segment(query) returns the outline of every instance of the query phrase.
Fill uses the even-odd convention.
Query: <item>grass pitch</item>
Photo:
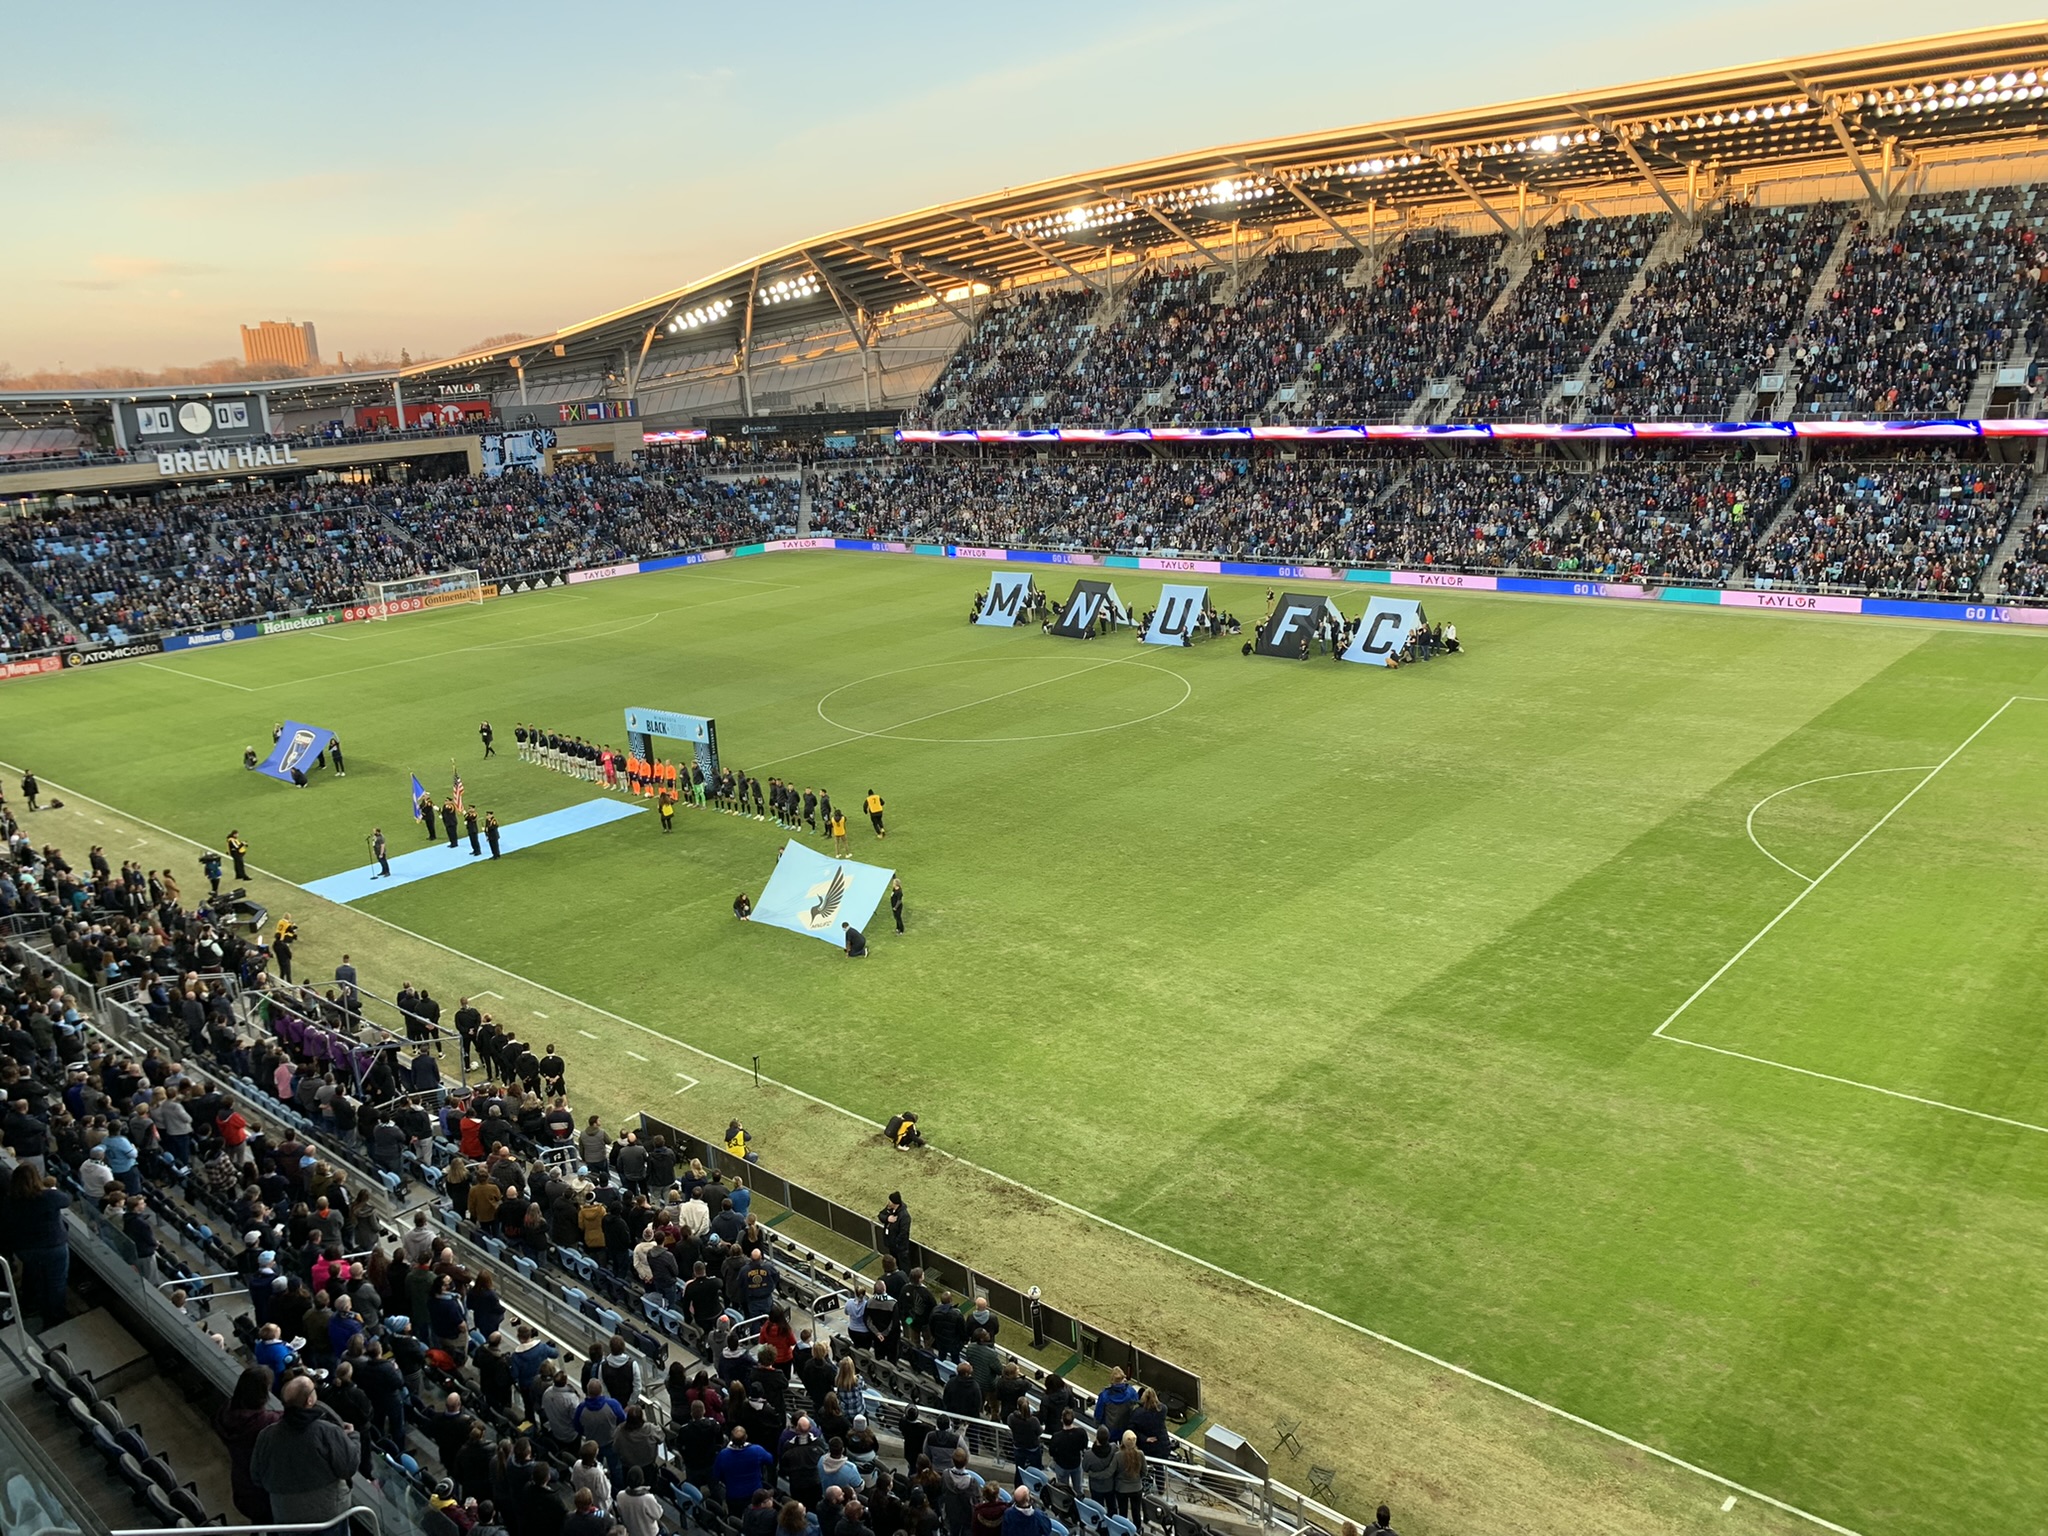
[[[369,899],[362,910],[873,1116],[915,1106],[942,1146],[1051,1194],[1856,1530],[2032,1529],[2048,1487],[2038,1397],[2048,1285],[2048,1083],[2040,954],[2048,869],[2048,649],[2025,633],[1435,593],[1472,653],[1391,674],[1355,668],[969,628],[976,568],[914,560],[795,554],[9,684],[0,703],[4,758],[196,840],[241,828],[257,865],[301,882],[356,864],[373,821],[407,848],[406,774],[441,791],[457,758],[474,801],[511,822],[599,792],[516,760],[509,729],[521,717],[620,743],[627,704],[715,715],[729,763],[826,787],[845,805],[872,785],[890,801],[886,844],[854,817],[853,853],[902,872],[912,931],[901,941],[878,920],[870,963],[728,916],[735,890],[760,890],[782,836],[773,825],[691,812],[663,839],[651,814]],[[241,772],[239,754],[286,714],[340,731],[351,773],[300,793]],[[596,1054],[659,1108],[668,1072],[565,1037],[566,1055]],[[332,966],[318,902],[304,898],[306,971]],[[1279,1349],[1261,1359],[1277,1389],[1316,1370]],[[707,1127],[732,1111],[708,1089],[675,1111]],[[1255,615],[1260,585],[1221,583],[1224,604]],[[474,727],[489,716],[505,749],[481,763]],[[1317,1458],[1348,1465],[1344,1432]]]

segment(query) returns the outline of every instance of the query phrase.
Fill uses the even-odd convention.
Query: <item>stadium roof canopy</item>
[[[1357,244],[1409,217],[1477,213],[1512,229],[1519,210],[1636,188],[1686,213],[1713,189],[1757,173],[1854,172],[1872,199],[1884,198],[1921,157],[2039,138],[2048,127],[2048,24],[1967,32],[1878,47],[1200,151],[996,192],[810,238],[563,332],[413,369],[414,373],[462,372],[555,352],[635,356],[665,338],[736,343],[750,332],[876,319],[908,305],[962,306],[975,292],[1097,271],[1109,261],[1176,247],[1195,260],[1224,260],[1207,247],[1237,227],[1310,225]]]
[[[652,348],[749,354],[760,335],[845,330],[864,342],[879,324],[908,310],[950,310],[965,320],[976,295],[1063,277],[1095,280],[1109,267],[1163,254],[1222,264],[1244,229],[1310,234],[1366,247],[1415,218],[1480,217],[1512,232],[1575,201],[1650,195],[1688,217],[1743,181],[1809,175],[1854,176],[1872,201],[1890,201],[1920,165],[2002,151],[2048,149],[2048,25],[2033,23],[1193,152],[1014,188],[816,236],[559,332],[398,370],[401,387],[478,380],[500,386],[528,370],[607,373],[631,394]],[[392,374],[296,382],[302,404],[340,403],[389,390]]]

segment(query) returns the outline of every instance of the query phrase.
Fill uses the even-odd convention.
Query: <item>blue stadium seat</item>
[[[1106,1530],[1108,1521],[1110,1517],[1106,1508],[1092,1498],[1081,1498],[1076,1500],[1076,1515],[1081,1524],[1089,1530],[1100,1532]]]

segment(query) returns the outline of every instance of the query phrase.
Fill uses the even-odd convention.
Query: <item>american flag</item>
[[[458,768],[454,773],[452,791],[455,808],[458,814],[462,814],[465,810],[464,801],[464,784]]]

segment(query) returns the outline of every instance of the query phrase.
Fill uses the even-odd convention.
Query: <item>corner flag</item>
[[[412,803],[411,812],[413,819],[417,821],[421,818],[421,803],[427,792],[415,773],[411,778]]]

